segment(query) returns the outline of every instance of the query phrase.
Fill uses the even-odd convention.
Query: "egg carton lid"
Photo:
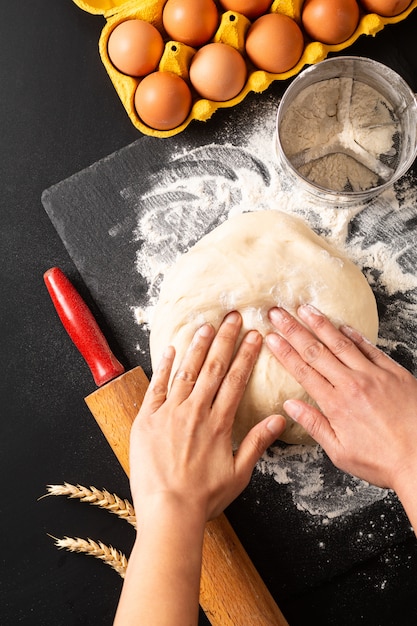
[[[166,0],[91,0],[87,1],[83,0],[73,0],[73,2],[83,10],[92,14],[103,15],[106,17],[110,17],[121,10],[130,7],[141,8],[145,13],[149,12],[149,15],[156,14],[161,14]],[[271,2],[275,11],[281,12],[296,19],[300,16],[302,6],[305,0],[276,0]],[[382,28],[385,24],[398,22],[406,18],[417,5],[417,1],[413,0],[405,11],[393,17],[385,17],[377,16],[381,21]],[[345,46],[347,42],[343,42]]]
[[[138,6],[142,8],[145,15],[148,13],[150,17],[154,14],[162,14],[162,10],[166,0],[89,0],[88,2],[84,0],[72,0],[75,4],[85,11],[92,14],[102,15],[107,18],[117,14],[119,11],[133,7],[137,8]]]

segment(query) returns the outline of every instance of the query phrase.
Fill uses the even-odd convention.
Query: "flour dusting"
[[[208,232],[230,217],[246,211],[278,210],[297,215],[306,220],[312,229],[342,251],[361,268],[375,293],[380,313],[380,347],[413,372],[417,372],[417,284],[415,234],[417,226],[417,185],[411,174],[402,178],[394,188],[366,203],[345,207],[322,206],[305,192],[296,188],[286,179],[275,158],[273,144],[274,130],[278,103],[271,99],[255,105],[239,145],[214,143],[189,150],[174,150],[164,168],[152,177],[147,193],[140,193],[134,184],[121,191],[124,199],[134,207],[138,217],[134,237],[137,242],[136,269],[147,284],[144,302],[132,312],[138,324],[149,329],[160,286],[167,268]],[[296,507],[321,523],[356,511],[386,497],[388,492],[341,473],[336,476],[329,470],[331,463],[319,447],[290,446],[284,449],[274,448],[260,460],[256,471],[273,477],[276,482],[287,486]]]
[[[298,510],[303,511],[319,518],[324,525],[330,520],[345,514],[351,514],[386,497],[388,490],[376,487],[362,480],[346,474],[341,474],[337,483],[333,480],[331,463],[320,446],[309,446],[291,445],[284,448],[278,447],[272,447],[263,456],[257,464],[257,471],[262,474],[272,476],[276,482],[290,487],[294,503]]]

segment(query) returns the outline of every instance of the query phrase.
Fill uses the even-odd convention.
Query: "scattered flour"
[[[165,270],[204,235],[230,216],[247,211],[275,209],[298,215],[306,220],[313,229],[342,250],[362,268],[377,296],[383,303],[386,316],[381,318],[380,345],[395,356],[409,351],[411,367],[417,350],[417,281],[416,262],[412,255],[417,224],[417,187],[411,175],[404,177],[396,187],[364,205],[341,207],[319,206],[316,201],[290,184],[275,161],[273,141],[277,103],[271,99],[262,105],[258,103],[240,145],[215,143],[192,149],[174,151],[165,167],[154,176],[146,194],[138,195],[135,186],[122,190],[123,197],[135,206],[138,219],[134,236],[138,243],[136,270],[147,282],[146,301],[132,311],[137,323],[149,328]],[[257,466],[259,472],[273,476],[278,483],[287,485],[297,508],[317,519],[320,523],[358,510],[386,497],[387,491],[373,487],[364,482],[345,475],[335,474],[330,462],[319,447],[290,446],[284,449],[275,448],[263,457]],[[416,342],[410,349],[408,342],[414,333]],[[403,324],[404,334],[399,338],[398,327]]]
[[[324,525],[330,520],[345,514],[351,514],[366,506],[385,498],[390,491],[378,488],[364,481],[346,474],[338,474],[338,480],[335,482],[335,470],[320,446],[305,446],[293,445],[285,448],[275,447],[268,450],[257,464],[257,471],[262,474],[272,476],[277,483],[289,486],[295,506],[300,510],[318,518]]]

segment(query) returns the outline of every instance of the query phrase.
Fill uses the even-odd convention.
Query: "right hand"
[[[298,308],[298,315],[306,327],[284,310],[276,308],[270,311],[270,318],[278,333],[268,335],[266,341],[273,354],[318,404],[319,410],[299,400],[291,399],[283,405],[290,417],[300,424],[320,444],[337,467],[378,486],[391,488],[398,492],[402,491],[405,483],[417,483],[417,381],[413,376],[354,329],[346,327],[337,328],[321,313],[311,306],[305,305]]]

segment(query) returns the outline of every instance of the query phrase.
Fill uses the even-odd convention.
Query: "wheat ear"
[[[131,503],[126,499],[122,499],[115,494],[111,494],[106,489],[100,490],[93,486],[87,487],[80,485],[74,485],[66,482],[62,485],[47,485],[47,495],[63,495],[69,498],[79,499],[82,502],[86,502],[112,512],[120,517],[136,528],[136,517],[134,509]]]
[[[83,553],[101,560],[112,568],[123,578],[125,577],[128,561],[124,554],[111,546],[107,546],[100,541],[96,542],[91,539],[86,540],[77,537],[73,538],[65,536],[64,538],[57,538],[50,535],[54,540],[56,546],[60,549],[65,549],[71,552]]]

